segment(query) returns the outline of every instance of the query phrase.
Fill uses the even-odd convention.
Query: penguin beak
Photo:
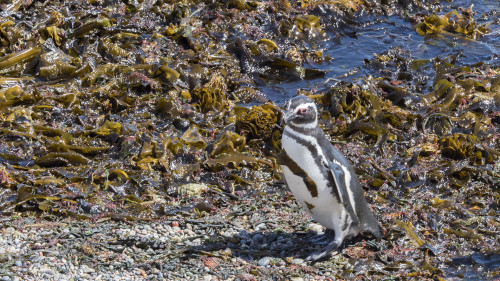
[[[294,112],[291,108],[291,101],[290,99],[287,103],[286,107],[286,111],[280,109],[282,114],[281,116],[281,120],[280,125],[286,124],[289,119],[296,114]]]
[[[285,115],[286,115],[285,111],[284,111],[280,109],[281,116],[280,117],[279,121],[279,125],[282,126],[285,124]]]
[[[292,111],[294,110],[288,110],[290,111],[283,112],[281,122],[281,124],[286,124],[287,122],[291,117],[295,115],[296,114]]]
[[[291,109],[290,111],[285,112],[284,119],[285,124],[290,118],[291,117],[295,114],[294,113]]]

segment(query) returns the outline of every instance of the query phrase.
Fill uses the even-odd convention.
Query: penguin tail
[[[380,238],[382,235],[382,233],[380,225],[376,221],[374,222],[367,223],[362,226],[362,232],[368,232],[372,234],[375,238]]]
[[[367,232],[371,233],[375,238],[380,238],[382,235],[382,231],[377,219],[373,213],[371,211],[368,205],[369,204],[361,204],[360,207],[361,208],[359,212],[361,213],[360,220],[360,232],[366,233]]]

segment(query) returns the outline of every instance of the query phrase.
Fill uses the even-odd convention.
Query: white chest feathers
[[[338,231],[345,231],[344,225],[350,223],[347,212],[344,206],[334,194],[329,178],[324,174],[325,168],[321,166],[327,161],[316,139],[313,137],[298,133],[286,127],[282,140],[282,147],[288,160],[282,167],[287,185],[298,201],[310,212],[312,217],[321,224],[326,227]],[[350,178],[345,177],[345,181],[350,183]]]

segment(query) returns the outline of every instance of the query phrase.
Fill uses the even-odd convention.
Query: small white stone
[[[323,228],[324,227],[319,224],[314,223],[310,223],[307,227],[308,227],[308,229],[317,233],[320,234],[324,233]]]
[[[83,273],[87,274],[91,273],[95,273],[95,270],[84,264],[84,266],[83,264],[80,268],[83,272]]]

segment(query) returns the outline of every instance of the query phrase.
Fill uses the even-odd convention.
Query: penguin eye
[[[306,108],[300,108],[298,111],[299,114],[303,115],[308,113],[308,109]]]

